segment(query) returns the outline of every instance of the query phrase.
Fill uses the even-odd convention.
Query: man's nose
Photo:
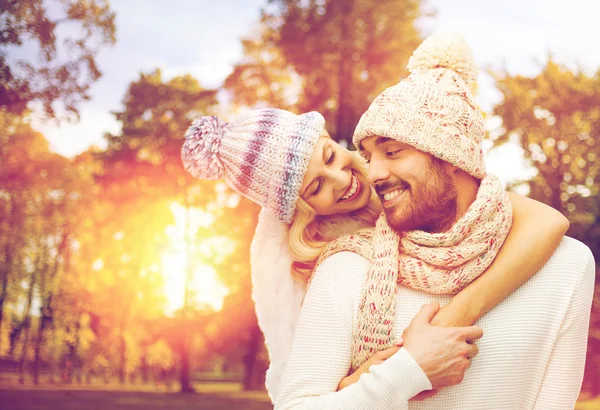
[[[383,182],[389,179],[390,175],[389,171],[386,166],[386,161],[378,155],[374,153],[371,157],[368,166],[367,174],[367,178],[370,184],[374,186],[378,183]]]

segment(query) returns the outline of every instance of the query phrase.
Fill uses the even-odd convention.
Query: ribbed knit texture
[[[354,133],[353,142],[360,152],[360,142],[365,138],[374,136],[390,138],[405,143],[454,165],[477,178],[484,178],[485,168],[481,143],[485,134],[485,123],[482,115],[476,106],[468,84],[475,80],[477,73],[470,48],[459,34],[451,31],[441,31],[435,33],[425,40],[414,53],[409,62],[410,75],[399,83],[387,89],[376,98],[361,118]]]
[[[228,124],[215,117],[202,117],[194,121],[186,133],[181,155],[185,169],[199,179],[217,179],[224,178],[231,188],[265,208],[283,222],[290,223],[293,217],[301,186],[317,141],[324,130],[325,121],[321,114],[314,112],[298,115],[280,109],[262,109],[249,111]]]
[[[366,283],[359,307],[357,326],[354,330],[352,369],[356,369],[376,353],[394,345],[393,327],[396,303],[396,284],[436,294],[456,294],[483,273],[493,261],[507,236],[512,224],[512,207],[499,179],[491,174],[482,180],[476,199],[467,211],[447,232],[433,234],[422,231],[411,231],[399,236],[389,226],[385,215],[380,216],[374,232],[364,231],[334,241],[327,246],[319,262],[339,251],[352,251],[371,261]]]
[[[405,409],[476,410],[557,410],[572,409],[578,396],[582,381],[595,276],[594,260],[589,248],[574,239],[565,238],[551,258],[540,271],[477,322],[484,330],[484,337],[477,342],[480,352],[473,360],[463,382],[456,386],[440,390],[436,396],[421,402],[407,402],[417,393],[430,387],[419,367],[404,349],[382,364],[375,366],[356,383],[338,392],[335,388],[351,367],[352,337],[362,291],[369,265],[366,259],[348,252],[338,253],[325,260],[316,271],[303,304],[291,354],[279,388],[275,410],[400,410]],[[450,301],[451,296],[437,296],[399,286],[395,322],[395,336],[399,337],[423,304],[437,300],[443,305]]]

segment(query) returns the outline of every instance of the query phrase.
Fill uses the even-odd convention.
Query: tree
[[[598,199],[600,188],[600,152],[598,146],[598,136],[600,132],[600,70],[594,77],[559,66],[551,58],[540,74],[533,78],[519,76],[497,75],[496,83],[505,99],[494,109],[494,113],[502,118],[502,130],[494,142],[497,146],[511,140],[515,141],[524,149],[525,157],[539,172],[531,181],[517,181],[529,185],[531,197],[546,203],[563,212],[572,221],[569,234],[581,240],[591,247],[596,258],[600,257],[600,232],[597,221],[600,216],[600,206]]]
[[[3,251],[2,255],[5,262],[1,272],[2,290],[0,297],[0,318],[6,301],[14,303],[24,296],[25,306],[23,317],[12,329],[12,340],[21,340],[20,355],[21,381],[25,380],[25,366],[31,354],[34,362],[33,380],[36,385],[39,381],[39,370],[51,335],[57,330],[55,311],[61,300],[59,295],[63,286],[63,276],[68,272],[70,257],[74,249],[73,227],[78,223],[80,214],[86,209],[83,203],[91,179],[84,177],[80,169],[76,169],[70,160],[49,151],[48,143],[42,135],[31,129],[27,122],[21,119],[6,128],[1,140],[2,152],[0,156],[3,164],[0,187],[3,209],[8,217],[2,227],[0,241]],[[35,302],[40,306],[39,312],[33,310]]]
[[[495,107],[494,114],[502,118],[502,125],[493,142],[496,146],[513,140],[523,148],[527,161],[538,171],[530,181],[517,181],[512,186],[524,184],[528,186],[532,198],[548,204],[564,213],[570,219],[571,225],[568,235],[580,240],[591,248],[596,261],[600,261],[600,149],[599,145],[600,131],[600,70],[591,76],[583,72],[574,72],[557,64],[550,58],[543,70],[536,77],[514,76],[503,73],[495,73],[496,84],[503,95],[503,101]],[[595,394],[600,394],[596,380],[600,379],[600,333],[600,279],[598,276],[590,332],[585,387]]]
[[[282,97],[296,75],[300,84],[300,90],[295,110],[302,112],[313,110],[321,112],[328,122],[328,128],[335,139],[349,142],[359,118],[371,102],[383,89],[396,83],[407,74],[405,67],[411,53],[422,40],[414,24],[422,15],[421,2],[417,0],[385,0],[381,1],[337,0],[310,1],[290,0],[272,0],[268,11],[263,11],[258,39],[250,37],[243,42],[245,54],[244,59],[225,82],[225,87],[233,92],[234,99],[244,103],[260,101],[273,106],[290,100]],[[248,97],[249,89],[257,93],[254,100]],[[280,108],[292,106],[289,102]],[[288,72],[295,74],[291,76],[284,76]]]
[[[0,121],[2,125],[0,133],[0,161],[3,165],[0,169],[0,210],[2,217],[0,228],[0,254],[2,261],[0,268],[0,330],[5,331],[10,328],[10,339],[14,340],[24,329],[28,337],[33,292],[37,278],[35,266],[41,260],[35,248],[37,237],[34,232],[40,227],[43,221],[35,212],[40,210],[39,204],[46,199],[41,191],[43,180],[49,176],[42,164],[49,160],[50,155],[48,143],[43,136],[32,129],[25,119],[8,113],[5,109],[0,109]],[[25,314],[19,324],[13,323],[9,326],[3,325],[9,321],[5,314],[5,310],[9,303],[14,303],[23,292],[21,281],[29,286],[25,298]],[[15,347],[12,342],[9,351]],[[4,336],[0,340],[5,340]]]
[[[31,136],[31,130],[29,126],[21,117],[10,114],[4,109],[0,109],[0,161],[3,165],[0,169],[0,290],[0,356],[5,355],[11,348],[9,344],[9,334],[13,333],[12,323],[5,313],[7,305],[14,300],[13,285],[23,279],[19,265],[18,257],[22,244],[22,237],[19,233],[23,227],[25,216],[25,209],[23,196],[21,192],[21,184],[27,186],[32,177],[31,170],[24,165],[32,153],[47,148],[47,142],[40,138],[28,138],[14,139],[15,134],[22,133]]]
[[[272,30],[263,23],[260,35],[250,36],[241,40],[244,54],[243,60],[235,66],[233,71],[225,80],[223,87],[232,92],[235,99],[235,104],[241,106],[256,106],[263,105],[283,109],[292,110],[297,102],[301,84],[301,79],[283,57],[281,51],[276,45],[274,41],[266,41],[276,35]]]
[[[254,311],[254,306],[250,297],[252,285],[249,262],[250,258],[250,247],[258,220],[259,206],[250,200],[241,197],[238,205],[233,208],[224,208],[220,218],[214,225],[213,235],[225,235],[231,238],[235,244],[235,251],[216,266],[224,282],[231,291],[225,300],[223,309],[217,320],[215,339],[220,341],[221,345],[220,352],[227,356],[239,354],[241,342],[245,348],[241,358],[244,368],[243,390],[259,390],[263,388],[266,365],[260,361],[260,356],[263,340]],[[236,223],[232,225],[225,221],[234,219]],[[239,197],[239,194],[231,194]]]
[[[7,108],[10,112],[20,115],[34,102],[41,104],[43,112],[48,116],[54,118],[63,116],[62,111],[68,116],[78,116],[77,106],[83,100],[89,99],[89,87],[102,75],[96,64],[96,56],[102,45],[111,45],[115,43],[115,14],[111,10],[107,0],[89,0],[85,1],[69,0],[0,0],[0,108]],[[11,58],[11,51],[28,44],[32,45],[29,58]],[[38,48],[40,63],[36,65],[33,53]]]
[[[202,88],[196,79],[189,75],[179,76],[167,81],[163,80],[160,69],[148,74],[141,74],[139,79],[130,84],[124,100],[125,110],[114,114],[122,124],[120,135],[107,135],[108,148],[103,160],[105,172],[101,179],[103,186],[111,186],[116,195],[122,196],[117,202],[127,201],[132,204],[138,204],[150,201],[161,201],[165,206],[169,200],[177,201],[186,208],[189,217],[190,207],[203,207],[210,203],[215,195],[214,182],[205,182],[195,181],[183,168],[180,154],[185,132],[194,117],[210,114],[216,103],[216,91]],[[189,357],[191,337],[188,330],[190,323],[185,323],[179,348],[181,368],[181,391],[193,391],[190,379],[190,361]],[[184,319],[191,308],[189,287],[192,273],[191,237],[188,237],[187,256],[188,260]],[[190,233],[190,220],[188,216],[186,232]]]

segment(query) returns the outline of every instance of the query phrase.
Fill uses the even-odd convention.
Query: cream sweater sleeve
[[[584,269],[582,271],[575,288],[547,368],[533,409],[545,410],[556,409],[573,409],[580,392],[584,372],[588,331],[589,330],[590,310],[593,296],[595,279],[595,268],[594,259],[590,250],[586,247],[586,255],[582,255]]]
[[[408,408],[408,400],[423,390],[431,389],[431,384],[422,370],[406,350],[402,349],[384,363],[371,367],[370,373],[362,375],[358,382],[338,392],[337,387],[342,378],[346,376],[350,368],[353,318],[368,266],[367,261],[358,255],[347,252],[341,252],[329,258],[321,264],[314,275],[302,307],[291,354],[279,386],[279,394],[275,404],[275,410],[372,410],[400,410]]]

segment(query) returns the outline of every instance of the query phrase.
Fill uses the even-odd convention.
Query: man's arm
[[[534,408],[541,410],[574,408],[575,404],[580,392],[584,371],[591,305],[593,296],[595,279],[595,265],[591,252],[587,248],[588,256],[587,261],[576,286],[559,335],[551,356]]]
[[[432,385],[423,369],[431,373],[435,382],[441,385],[455,384],[459,382],[468,362],[465,355],[477,353],[466,342],[467,332],[481,332],[475,327],[461,329],[451,328],[437,328],[426,323],[436,311],[435,307],[424,308],[404,334],[407,349],[403,348],[383,363],[372,367],[370,373],[362,375],[357,383],[336,392],[340,380],[347,375],[351,361],[353,314],[352,304],[348,299],[359,298],[367,267],[367,261],[357,255],[344,252],[331,257],[322,264],[314,275],[301,311],[291,355],[282,378],[275,406],[275,410],[334,410],[407,409],[409,399],[421,391],[431,389]],[[409,344],[420,359],[419,364],[409,352]]]

